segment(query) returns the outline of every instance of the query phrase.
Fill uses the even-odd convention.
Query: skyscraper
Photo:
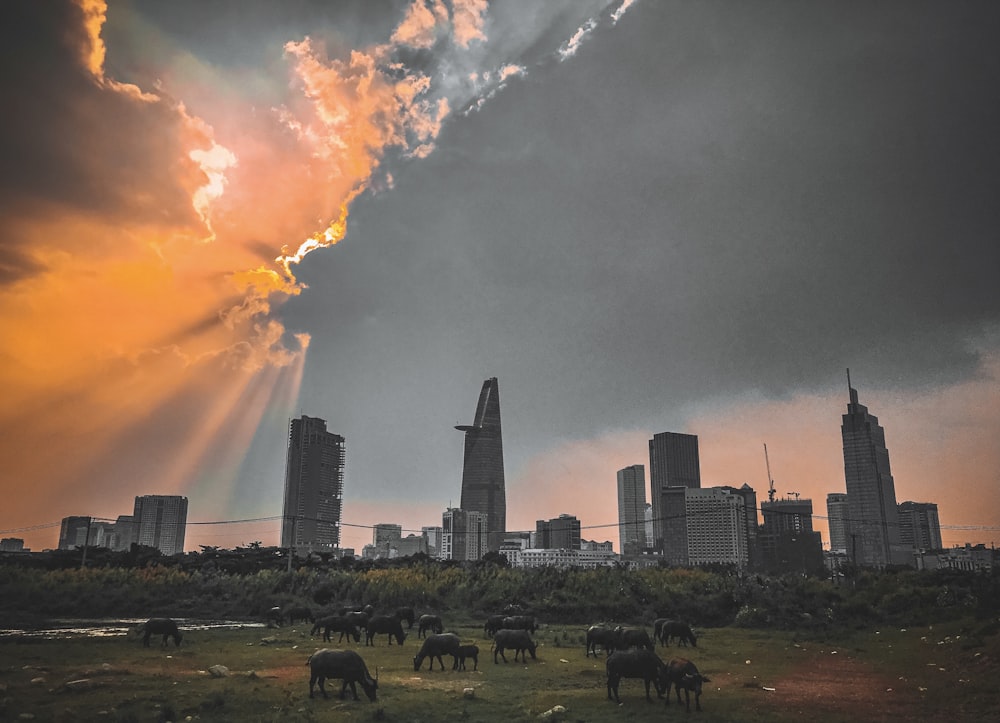
[[[188,501],[186,497],[169,495],[148,495],[135,497],[132,528],[132,539],[138,544],[157,548],[165,555],[171,555],[183,552],[186,528],[186,519],[188,508]]]
[[[848,497],[846,493],[828,493],[827,498],[827,511],[830,547],[831,551],[846,554],[849,535],[848,530]]]
[[[692,565],[725,564],[746,568],[749,558],[749,545],[744,497],[730,488],[715,487],[711,488],[696,488],[684,487],[676,490],[678,498],[683,497],[685,506],[687,539],[686,562],[680,564],[681,556],[674,547],[671,556],[675,564]]]
[[[622,554],[639,554],[646,546],[645,523],[646,498],[645,489],[645,465],[632,465],[617,471],[618,516],[619,523],[620,550]]]
[[[842,416],[842,435],[849,523],[848,556],[856,564],[881,568],[891,564],[904,564],[910,559],[901,546],[894,484],[883,429],[879,424],[877,417],[869,413],[867,407],[859,403],[857,390],[850,386],[850,378],[848,372],[849,401],[847,413]]]
[[[499,550],[506,527],[506,504],[500,408],[497,377],[484,380],[473,424],[469,425],[457,425],[456,429],[465,433],[464,460],[461,493],[461,509],[485,514],[489,550]]]
[[[306,416],[291,420],[287,453],[281,541],[281,547],[293,547],[297,550],[327,550],[339,547],[342,504],[345,442],[343,437],[327,431],[325,420]]]
[[[687,538],[686,531],[681,529],[684,525],[683,506],[669,505],[669,487],[679,487],[695,489],[701,488],[698,440],[696,435],[668,432],[655,434],[649,443],[651,501],[653,506],[653,515],[655,530],[655,547],[667,554],[665,547],[671,540],[678,541]]]

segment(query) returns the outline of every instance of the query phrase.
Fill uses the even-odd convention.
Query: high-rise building
[[[87,545],[92,544],[92,538],[88,539],[88,535],[92,524],[92,518],[88,516],[70,516],[62,519],[58,544],[58,549],[66,550],[70,550]]]
[[[847,554],[848,530],[848,497],[846,493],[828,493],[827,498],[827,510],[830,551]]]
[[[449,507],[442,515],[441,559],[462,560],[478,560],[489,550],[487,542],[488,520],[486,513]]]
[[[670,508],[668,502],[670,488],[679,487],[694,489],[701,488],[698,440],[696,435],[668,432],[655,434],[649,441],[650,477],[651,498],[655,531],[654,546],[666,555],[671,553],[666,547],[670,539],[687,539],[676,527],[684,522],[675,517],[679,510]]]
[[[901,543],[912,550],[917,551],[939,550],[943,549],[937,505],[933,503],[922,503],[910,501],[903,501],[898,507]]]
[[[339,547],[342,506],[345,441],[342,436],[327,431],[325,420],[304,415],[299,419],[291,419],[287,453],[281,540],[281,547],[294,548],[298,551],[331,550]]]
[[[747,533],[745,498],[729,488],[685,488],[681,490],[685,500],[687,536],[687,565],[725,564],[745,568],[749,560],[749,543]]]
[[[499,550],[506,527],[506,507],[502,436],[498,383],[495,377],[484,381],[472,425],[457,425],[456,429],[465,433],[464,459],[461,493],[461,510],[484,513],[487,518],[488,550]]]
[[[159,549],[166,556],[184,552],[184,545],[188,507],[188,499],[182,496],[166,495],[135,496],[132,533],[134,541],[138,544]]]
[[[579,550],[581,546],[581,525],[579,519],[572,515],[562,514],[557,518],[536,521],[536,547],[542,549],[556,549]]]
[[[646,547],[645,520],[646,503],[645,484],[645,465],[632,465],[617,471],[617,484],[620,551],[624,554],[640,554]]]
[[[847,542],[847,554],[855,564],[880,568],[893,564],[904,564],[911,561],[910,556],[901,544],[894,484],[884,432],[876,416],[870,414],[866,406],[859,403],[857,390],[850,386],[850,378],[848,373],[849,400],[848,411],[842,417],[842,435],[850,538]]]

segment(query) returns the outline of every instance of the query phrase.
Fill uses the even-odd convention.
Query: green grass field
[[[18,720],[26,714],[40,721],[422,721],[532,721],[556,706],[565,707],[564,721],[660,721],[687,717],[700,721],[957,721],[1000,720],[1000,695],[996,683],[1000,665],[1000,642],[992,624],[970,622],[923,628],[858,631],[835,641],[799,640],[794,634],[729,628],[703,630],[697,648],[657,648],[664,660],[678,654],[690,658],[711,681],[704,686],[701,714],[661,700],[646,703],[641,680],[622,680],[620,706],[607,699],[603,658],[584,657],[584,626],[547,626],[536,633],[537,660],[495,664],[479,623],[446,627],[480,646],[479,670],[453,671],[446,656],[446,671],[413,670],[412,660],[420,645],[415,627],[403,646],[388,646],[386,636],[377,636],[376,646],[327,644],[309,637],[309,624],[275,629],[187,630],[182,647],[161,649],[155,639],[149,649],[130,637],[42,640],[0,639],[0,720]],[[329,700],[308,698],[308,655],[322,647],[348,647],[358,650],[379,677],[378,700],[338,699],[339,680],[328,683]],[[229,668],[227,677],[213,677],[207,670],[217,664]]]

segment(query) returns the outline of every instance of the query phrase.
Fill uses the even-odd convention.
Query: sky
[[[0,536],[22,538],[31,549],[55,547],[62,517],[130,515],[136,494],[182,494],[189,498],[187,548],[278,543],[289,419],[320,416],[346,443],[342,544],[358,548],[371,541],[371,524],[392,522],[417,533],[460,502],[463,438],[454,425],[471,423],[483,379],[499,378],[509,530],[566,513],[581,518],[584,538],[617,542],[616,470],[648,463],[648,439],[665,430],[699,435],[702,486],[750,484],[763,500],[771,477],[778,497],[809,497],[826,544],[826,494],[845,491],[840,429],[850,382],[885,429],[897,499],[937,503],[945,545],[1000,542],[1000,133],[1000,6],[991,2],[672,2],[665,0],[317,0],[17,1],[4,5],[0,162]]]

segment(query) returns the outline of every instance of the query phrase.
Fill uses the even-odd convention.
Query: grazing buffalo
[[[474,662],[474,670],[478,670],[478,661],[479,647],[473,644],[467,645],[460,645],[457,658],[458,662],[457,668],[460,670],[466,670],[465,660],[470,657]]]
[[[289,625],[293,624],[297,621],[305,621],[312,622],[315,620],[311,610],[307,606],[295,605],[291,605],[285,609],[284,614],[288,619]]]
[[[517,657],[520,653],[522,662],[526,662],[525,651],[531,654],[533,659],[536,659],[536,645],[527,630],[517,629],[502,629],[495,633],[493,646],[494,662],[497,663],[497,655],[503,658],[504,662],[508,662],[504,654],[504,649],[511,649],[515,651],[514,660],[517,661]]]
[[[688,624],[678,621],[666,621],[661,628],[660,639],[664,645],[669,645],[671,640],[676,638],[678,644],[686,647],[689,642],[692,647],[697,647],[696,637]]]
[[[646,701],[652,702],[650,695],[650,683],[654,684],[658,697],[663,697],[664,692],[669,692],[667,678],[667,667],[655,653],[646,649],[617,650],[607,658],[606,664],[607,682],[607,693],[608,699],[620,703],[618,692],[619,685],[621,678],[638,678],[643,680],[645,685]]]
[[[151,635],[162,635],[161,647],[168,645],[168,638],[172,637],[175,643],[175,647],[179,647],[182,637],[174,620],[167,618],[152,618],[140,626],[140,630],[144,633],[143,638],[143,645],[148,648]]]
[[[437,615],[427,614],[419,616],[418,623],[418,637],[425,638],[428,630],[435,634],[439,634],[443,632],[443,623],[441,617]]]
[[[599,625],[595,625],[588,628],[586,639],[587,652],[585,656],[589,657],[592,652],[596,659],[596,650],[598,646],[602,647],[608,655],[616,649],[617,635],[615,630]]]
[[[407,628],[411,630],[416,619],[413,607],[400,607],[395,612],[395,616],[407,623]]]
[[[376,634],[387,634],[390,647],[392,644],[392,638],[395,637],[399,645],[402,645],[406,635],[403,630],[401,620],[393,616],[374,616],[368,620],[366,628],[366,646],[370,645],[374,646],[373,639]]]
[[[323,641],[332,643],[330,633],[339,631],[340,635],[338,642],[342,642],[345,634],[349,637],[353,637],[355,643],[360,642],[360,632],[357,626],[352,623],[344,616],[338,616],[334,615],[317,619],[312,628],[311,635],[315,635],[318,631],[323,630]]]
[[[503,628],[503,622],[506,616],[504,615],[489,615],[484,625],[484,632],[487,637],[491,638],[494,636],[495,632]]]
[[[696,710],[701,712],[700,703],[700,697],[702,690],[702,683],[711,682],[709,678],[701,675],[694,664],[689,660],[682,658],[673,658],[667,664],[667,677],[666,704],[670,705],[670,690],[671,686],[675,687],[678,705],[681,701],[680,692],[683,687],[685,694],[685,701],[688,712],[690,709],[690,692],[695,692]]]
[[[533,634],[537,629],[537,627],[534,616],[528,615],[515,615],[513,616],[508,616],[503,619],[503,629],[522,630],[526,630]]]
[[[415,671],[419,670],[425,657],[430,659],[429,669],[433,671],[433,662],[436,657],[443,672],[444,668],[442,657],[446,653],[453,656],[453,670],[458,667],[458,659],[460,644],[460,639],[455,633],[444,633],[442,634],[434,634],[426,638],[413,660]]]
[[[653,651],[655,646],[649,635],[645,630],[637,628],[624,628],[619,626],[615,630],[616,638],[615,649],[641,648]]]
[[[343,684],[339,698],[344,699],[349,684],[355,701],[359,699],[356,689],[356,683],[360,683],[365,693],[371,702],[375,702],[378,684],[377,677],[372,678],[364,661],[358,653],[350,650],[341,650],[323,649],[314,653],[307,661],[311,669],[309,685],[309,697],[313,698],[314,686],[318,681],[318,687],[324,698],[328,698],[324,685],[325,679],[343,679]]]

